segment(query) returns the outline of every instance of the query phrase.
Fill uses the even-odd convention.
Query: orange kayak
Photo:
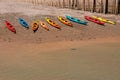
[[[48,31],[49,31],[49,29],[47,25],[42,21],[40,21],[40,23],[41,27],[42,27]]]
[[[59,16],[57,17],[59,21],[66,25],[71,26],[69,27],[73,27],[73,26],[68,20],[63,18],[64,17]]]
[[[46,17],[47,18],[45,18],[48,23],[52,26],[58,29],[61,29],[61,27],[53,21],[50,19]]]
[[[38,29],[39,27],[39,22],[38,21],[34,21],[32,24],[32,29],[35,33]]]

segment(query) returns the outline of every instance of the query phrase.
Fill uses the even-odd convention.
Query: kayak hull
[[[102,22],[98,20],[88,16],[84,16],[85,19],[92,22],[96,23],[100,25],[104,25],[104,22]]]
[[[86,21],[82,21],[76,18],[74,18],[70,16],[67,15],[66,18],[71,21],[79,24],[86,25],[87,25],[87,22]]]
[[[40,23],[41,27],[47,30],[48,32],[49,30],[49,29],[47,25],[42,21],[40,21]]]
[[[100,17],[94,16],[91,17],[98,20],[99,20],[99,21],[111,24],[113,24],[114,26],[115,22],[114,22]]]
[[[62,18],[64,17],[59,16],[57,17],[59,21],[68,26],[73,27],[72,23],[71,23],[66,19]]]
[[[38,29],[39,27],[39,22],[38,21],[34,21],[32,24],[32,29],[35,33]]]
[[[24,19],[20,18],[18,20],[21,25],[26,28],[29,29],[29,27],[27,23]]]
[[[61,29],[61,27],[53,21],[51,19],[47,18],[44,19],[49,23],[47,24],[49,24],[54,27],[58,29]]]
[[[5,21],[5,24],[8,29],[14,33],[16,33],[16,29],[12,26],[14,25],[12,25],[7,21]]]

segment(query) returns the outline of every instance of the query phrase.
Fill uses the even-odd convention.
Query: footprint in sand
[[[78,50],[75,48],[71,48],[71,50]]]

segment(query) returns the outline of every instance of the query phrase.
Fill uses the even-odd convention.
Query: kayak
[[[71,21],[74,22],[78,23],[79,24],[87,25],[87,22],[85,21],[80,20],[76,18],[74,18],[70,16],[66,15],[66,18]]]
[[[35,33],[38,29],[39,27],[39,22],[38,21],[34,21],[32,24],[32,29]]]
[[[53,21],[50,19],[46,17],[47,18],[45,18],[48,23],[52,26],[58,29],[61,29],[61,27]]]
[[[42,21],[40,21],[40,23],[41,27],[42,27],[48,31],[49,31],[49,29],[47,25]]]
[[[115,22],[105,19],[100,17],[94,16],[91,17],[98,20],[99,20],[99,21],[111,24],[115,24]]]
[[[29,27],[27,23],[24,19],[20,18],[18,20],[21,25],[26,28],[29,29]]]
[[[64,17],[59,16],[57,17],[59,21],[66,25],[71,26],[69,27],[73,27],[73,26],[68,20],[63,18]]]
[[[84,16],[86,20],[96,23],[100,25],[104,25],[104,22],[102,22],[98,20],[88,16]]]
[[[16,31],[14,27],[13,28],[13,24],[12,26],[8,21],[5,21],[5,24],[8,29],[14,33],[16,33]]]

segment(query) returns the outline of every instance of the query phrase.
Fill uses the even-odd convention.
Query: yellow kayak
[[[46,17],[45,20],[52,26],[58,29],[61,29],[61,27],[53,21],[50,19]]]
[[[98,20],[99,20],[99,21],[111,24],[115,24],[115,22],[105,19],[100,17],[94,16],[91,17]]]
[[[39,27],[39,22],[38,21],[34,21],[32,24],[32,29],[35,33],[38,29]]]
[[[58,18],[57,16],[58,20],[66,25],[70,26],[71,28],[73,26],[68,20],[63,18],[64,17],[58,16]]]
[[[42,21],[40,21],[40,23],[41,27],[42,27],[48,31],[49,31],[49,29],[47,25]]]

